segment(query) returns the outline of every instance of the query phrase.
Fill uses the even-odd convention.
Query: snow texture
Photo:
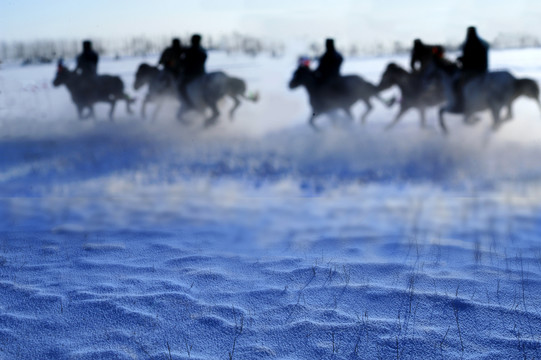
[[[310,110],[304,89],[288,90],[286,85],[296,65],[295,58],[251,58],[210,52],[209,67],[246,79],[249,91],[260,91],[260,103],[243,103],[233,122],[223,115],[217,126],[205,130],[197,117],[188,127],[174,120],[177,103],[169,103],[154,123],[117,106],[115,122],[107,121],[107,106],[97,105],[97,120],[78,120],[66,88],[52,88],[54,65],[24,66],[2,64],[0,78],[0,359],[540,359],[541,343],[541,167],[541,115],[534,101],[520,98],[515,104],[515,119],[493,134],[487,113],[476,126],[463,125],[460,117],[448,115],[449,136],[443,136],[437,127],[436,108],[428,112],[428,130],[420,129],[418,116],[413,110],[391,131],[383,130],[398,110],[378,103],[364,126],[358,121],[364,105],[355,106],[353,124],[338,114],[317,119],[323,131],[316,133],[306,125]],[[541,79],[540,50],[492,51],[491,67],[509,69],[516,76]],[[343,73],[356,73],[375,83],[389,61],[407,65],[406,57],[346,58]],[[137,97],[137,115],[144,92],[131,89],[137,64],[157,59],[128,58],[118,61],[103,59],[98,71],[122,76],[128,92]],[[220,106],[226,113],[232,102],[225,100]],[[393,88],[382,95],[396,95]]]

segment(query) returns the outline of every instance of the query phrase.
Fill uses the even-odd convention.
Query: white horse
[[[523,95],[535,100],[541,109],[541,104],[539,98],[539,88],[537,83],[531,79],[516,79],[512,74],[507,71],[498,71],[488,72],[475,76],[464,85],[462,90],[463,98],[463,106],[459,107],[453,89],[453,85],[458,73],[460,70],[455,64],[451,64],[433,61],[431,67],[427,72],[428,76],[440,76],[444,87],[445,95],[447,100],[446,104],[439,109],[439,121],[443,132],[447,134],[447,128],[444,121],[443,114],[445,113],[464,114],[464,123],[473,124],[479,119],[473,116],[477,112],[490,109],[493,119],[493,129],[496,130],[500,127],[502,123],[511,119],[513,115],[512,108],[512,104],[515,99]],[[503,107],[507,107],[507,114],[505,118],[501,119],[501,111]]]
[[[256,93],[248,96],[246,94],[246,85],[245,81],[239,78],[229,76],[223,72],[210,72],[193,79],[187,86],[186,91],[192,106],[188,107],[186,103],[182,101],[177,117],[179,120],[184,121],[184,114],[191,109],[195,110],[203,114],[207,108],[211,108],[212,114],[205,121],[205,126],[207,127],[215,123],[220,114],[217,105],[218,101],[227,96],[231,98],[234,102],[234,106],[229,112],[230,119],[232,119],[236,110],[240,104],[239,97],[256,102],[260,96]]]
[[[170,99],[179,100],[177,81],[173,76],[155,66],[144,63],[142,63],[138,68],[135,76],[134,89],[137,90],[143,86],[148,84],[148,91],[143,101],[141,111],[141,115],[144,119],[146,116],[146,108],[148,103],[155,103],[155,107],[152,116],[152,121],[156,118],[161,108],[163,107],[165,100]]]

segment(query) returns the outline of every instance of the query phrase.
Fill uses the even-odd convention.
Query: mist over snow
[[[282,58],[252,57],[209,52],[208,71],[220,70],[247,80],[248,91],[261,93],[259,103],[243,102],[232,122],[223,114],[216,126],[204,130],[202,120],[194,117],[188,126],[175,120],[176,102],[168,103],[155,122],[138,115],[145,90],[133,91],[134,72],[141,62],[156,63],[154,58],[101,59],[98,72],[121,75],[128,93],[137,98],[133,115],[127,114],[122,103],[117,105],[114,122],[107,120],[107,105],[96,105],[96,120],[79,120],[66,88],[52,88],[55,66],[1,64],[0,77],[0,359],[437,359],[540,358],[541,248],[539,244],[541,185],[541,112],[533,101],[521,98],[514,103],[515,119],[493,133],[488,113],[474,126],[463,125],[461,117],[448,115],[449,136],[442,135],[437,122],[437,108],[428,112],[426,129],[421,129],[416,111],[409,112],[390,132],[384,130],[398,110],[374,101],[374,109],[363,126],[359,120],[364,105],[355,105],[353,124],[339,114],[318,117],[319,133],[306,124],[310,113],[305,89],[288,90],[287,84],[296,66],[296,53]],[[491,51],[490,68],[510,70],[515,76],[541,80],[540,50]],[[389,61],[407,66],[407,57],[346,58],[342,73],[355,73],[376,84]],[[232,103],[224,99],[219,108],[226,114]],[[386,99],[398,94],[395,88],[381,94]]]

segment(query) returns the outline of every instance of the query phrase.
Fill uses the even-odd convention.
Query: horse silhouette
[[[496,130],[505,122],[513,118],[512,103],[521,95],[535,100],[541,110],[541,103],[539,97],[539,86],[534,80],[526,78],[517,79],[509,71],[493,71],[480,74],[472,78],[462,87],[463,106],[459,108],[453,87],[457,74],[460,70],[456,64],[441,63],[435,61],[430,71],[432,76],[439,76],[444,87],[447,103],[439,109],[439,120],[442,131],[447,134],[447,128],[445,124],[443,114],[445,113],[464,114],[464,123],[473,124],[480,119],[473,114],[485,110],[490,110],[493,120],[493,129]],[[502,120],[501,109],[507,107],[507,115]]]
[[[394,119],[385,129],[389,129],[396,125],[405,112],[413,108],[418,109],[420,116],[421,126],[425,128],[426,122],[426,118],[425,114],[427,108],[443,103],[445,100],[445,96],[441,82],[438,80],[429,82],[425,81],[423,74],[411,73],[394,63],[389,63],[385,70],[378,85],[379,92],[396,85],[400,90],[401,95],[400,108]]]
[[[194,110],[204,115],[206,109],[210,108],[212,112],[211,116],[207,118],[204,123],[205,127],[215,124],[220,114],[217,104],[219,100],[227,96],[231,98],[234,102],[234,106],[230,109],[229,114],[230,119],[233,120],[234,114],[240,103],[239,97],[253,102],[257,102],[259,97],[258,93],[248,96],[246,94],[246,85],[245,81],[239,78],[229,76],[223,72],[219,71],[204,74],[196,78],[189,82],[186,88],[186,93],[189,98],[191,105],[189,106],[184,102],[181,101],[181,106],[176,116],[180,121],[185,122],[184,116],[189,110]]]
[[[373,107],[370,101],[371,97],[375,97],[384,103],[387,104],[379,95],[379,91],[377,87],[357,75],[352,75],[333,77],[322,83],[318,79],[314,71],[311,70],[307,64],[301,63],[295,71],[292,78],[289,83],[289,88],[294,89],[300,86],[304,86],[308,92],[310,104],[312,108],[312,114],[309,119],[309,123],[316,131],[315,119],[318,115],[336,110],[343,110],[352,121],[351,107],[357,102],[361,100],[365,103],[366,109],[361,118],[363,124]]]
[[[141,111],[141,115],[144,119],[146,116],[146,107],[148,103],[154,102],[156,105],[151,119],[155,119],[163,105],[164,101],[169,98],[178,100],[179,96],[177,83],[177,79],[161,70],[157,67],[144,63],[138,66],[135,77],[134,87],[135,91],[148,84],[148,91],[143,101]]]
[[[93,104],[100,102],[106,102],[110,104],[109,118],[112,120],[117,99],[126,101],[127,112],[131,114],[130,103],[134,102],[124,91],[124,85],[120,77],[108,75],[90,76],[82,76],[64,66],[61,60],[58,63],[57,73],[52,85],[56,87],[62,85],[66,86],[76,107],[80,119],[84,119],[90,117],[95,118]],[[88,114],[83,115],[85,108],[88,108]]]

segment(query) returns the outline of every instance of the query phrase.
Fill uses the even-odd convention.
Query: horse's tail
[[[252,91],[247,94],[248,95],[242,94],[240,95],[245,99],[253,102],[257,102],[259,99],[260,98],[259,91]]]
[[[516,97],[523,95],[533,99],[539,101],[539,96],[540,92],[539,87],[536,81],[532,79],[526,78],[517,79],[515,84],[516,88]]]
[[[379,94],[381,90],[380,87],[368,82],[367,82],[372,92],[374,97],[387,107],[389,107],[393,106],[396,101],[396,97],[394,95],[393,97],[389,99],[385,99]]]
[[[239,78],[233,77],[229,77],[229,89],[232,96],[238,95],[245,99],[256,103],[259,99],[259,92],[252,91],[246,94],[247,89],[245,81]]]
[[[532,99],[536,101],[541,112],[541,105],[539,85],[535,80],[527,78],[523,78],[521,79],[517,79],[515,83],[515,92],[514,97],[515,99],[520,96],[525,96]]]

